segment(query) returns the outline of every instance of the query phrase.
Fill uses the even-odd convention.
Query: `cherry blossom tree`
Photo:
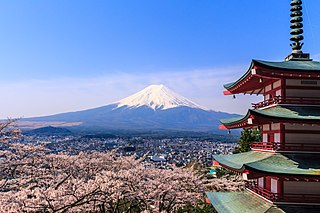
[[[0,142],[7,142],[10,138],[10,140],[19,138],[21,134],[20,130],[16,125],[16,120],[18,119],[10,119],[9,117],[9,119],[2,121],[0,121]]]
[[[96,212],[143,212],[148,213],[155,212],[178,212],[187,207],[196,206],[198,201],[203,199],[205,189],[219,191],[232,190],[238,190],[239,184],[235,181],[233,186],[227,185],[231,180],[227,177],[207,179],[195,172],[193,166],[182,168],[177,168],[173,166],[171,170],[151,168],[144,162],[144,157],[137,159],[133,156],[119,156],[116,152],[100,153],[80,153],[76,155],[70,155],[62,153],[53,154],[42,145],[31,145],[16,143],[15,139],[20,136],[20,130],[16,128],[14,120],[8,120],[0,123],[0,212],[85,212],[89,211]]]
[[[193,172],[192,168],[173,168],[169,170],[146,168],[142,158],[137,159],[132,156],[128,157],[117,156],[116,153],[81,153],[77,155],[57,154],[52,154],[42,146],[25,145],[12,142],[15,137],[19,136],[19,132],[14,126],[12,120],[0,125],[1,142],[0,161],[0,211],[5,212],[82,212],[86,211],[105,212],[174,212],[186,205],[196,205],[198,199],[203,196],[202,180]]]

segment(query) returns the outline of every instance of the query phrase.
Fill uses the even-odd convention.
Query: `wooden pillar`
[[[282,151],[285,147],[285,125],[284,123],[280,123],[280,148]]]
[[[283,198],[283,178],[280,178],[278,179],[277,188],[278,186],[277,190],[278,194],[277,192],[277,200],[281,199],[282,196]]]
[[[281,79],[281,98],[284,102],[286,99],[286,80],[285,79]]]
[[[265,189],[269,191],[271,191],[271,178],[272,177],[268,176],[266,177],[265,178]]]

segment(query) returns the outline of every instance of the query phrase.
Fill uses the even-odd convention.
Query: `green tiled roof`
[[[252,62],[249,68],[244,75],[240,77],[237,81],[230,83],[224,85],[225,88],[228,89],[234,86],[243,79],[251,73],[251,69],[252,69],[254,65],[262,66],[268,68],[282,70],[299,71],[299,72],[303,71],[308,72],[320,72],[320,62],[314,61],[305,61],[301,60],[293,61],[271,62],[259,60],[252,60]]]
[[[247,191],[241,192],[206,192],[206,194],[211,203],[214,207],[219,213],[298,213],[296,212],[303,213],[311,213],[320,212],[320,206],[314,205],[308,205],[286,204],[288,205],[283,204],[279,204],[275,205],[270,203],[263,199]]]
[[[307,71],[320,72],[320,62],[314,61],[295,60],[289,61],[275,62],[271,62],[259,60],[253,60],[253,63],[267,67],[278,69],[285,69],[293,71]]]
[[[279,105],[277,106],[262,110],[257,109],[255,110],[251,110],[249,111],[253,114],[258,114],[266,116],[273,117],[289,119],[294,119],[315,120],[320,120],[320,106],[304,106],[298,105],[300,106],[294,105]]]
[[[219,121],[223,124],[224,124],[228,125],[240,122],[248,118],[251,114],[254,115],[260,115],[260,116],[272,118],[277,119],[300,120],[315,121],[320,121],[320,106],[306,106],[308,105],[303,106],[299,105],[300,106],[294,105],[276,105],[278,106],[268,108],[266,109],[250,109],[246,115],[240,117],[236,117],[227,119],[222,119]]]
[[[246,119],[249,117],[249,114],[247,114],[245,115],[236,117],[224,119],[220,119],[220,122],[223,124],[230,124],[228,125],[235,123],[237,123]]]
[[[247,168],[250,168],[265,172],[272,173],[280,174],[303,175],[320,175],[320,154],[283,154],[277,153],[259,152],[251,151],[244,153],[229,155],[218,155],[214,156],[214,159],[223,165],[236,170],[242,171]]]
[[[214,207],[219,213],[252,213],[269,212],[269,210],[273,209],[273,204],[266,201],[259,197],[254,195],[247,191],[242,191],[244,192],[206,192],[206,194],[211,203]],[[285,212],[280,210],[271,211],[274,212]]]
[[[272,153],[266,152],[255,152],[251,151],[253,152],[248,152],[244,153],[229,155],[215,155],[214,158],[217,161],[221,164],[225,165],[231,168],[238,170],[243,170],[244,168],[244,164],[250,163],[264,159],[269,157],[273,154]]]
[[[253,60],[250,66],[246,72],[244,72],[246,73],[242,75],[237,81],[226,84],[223,85],[225,89],[228,89],[232,87],[242,80],[251,73],[251,70],[253,66],[254,61]]]

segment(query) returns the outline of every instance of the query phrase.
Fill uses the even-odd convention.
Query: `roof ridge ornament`
[[[291,0],[290,4],[291,6],[290,23],[290,28],[291,28],[290,32],[291,36],[290,39],[293,43],[290,44],[290,45],[292,49],[292,53],[286,57],[285,61],[294,60],[310,60],[310,55],[307,53],[303,53],[301,49],[304,43],[300,42],[304,39],[303,32],[303,22],[302,24],[303,19],[302,14],[303,16],[302,9],[302,0]]]
[[[293,41],[293,43],[289,45],[291,46],[294,53],[299,53],[303,52],[301,50],[304,43],[300,43],[304,38],[302,34],[303,34],[303,25],[302,20],[303,22],[302,14],[303,14],[301,10],[302,10],[302,5],[301,7],[302,1],[300,0],[292,0],[290,4],[291,6],[291,10],[290,8],[291,14],[290,13],[291,18],[290,20],[291,24],[290,27],[291,29],[290,34],[292,35],[290,38],[291,41]]]

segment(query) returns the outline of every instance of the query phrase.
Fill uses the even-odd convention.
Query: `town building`
[[[244,153],[229,155],[218,155],[214,156],[215,161],[225,168],[241,174],[246,182],[246,190],[242,192],[207,192],[208,198],[218,212],[320,212],[320,63],[310,59],[309,54],[302,52],[303,29],[302,18],[302,0],[291,0],[291,10],[290,28],[292,53],[286,57],[284,61],[278,62],[272,62],[257,60],[253,60],[248,70],[237,81],[225,85],[224,95],[249,94],[263,95],[263,101],[253,104],[245,116],[221,120],[222,127],[227,129],[246,128],[259,130],[262,136],[262,141],[251,143],[251,151]]]

